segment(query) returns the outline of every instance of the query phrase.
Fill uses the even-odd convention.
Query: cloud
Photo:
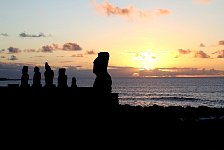
[[[12,61],[18,60],[18,58],[14,55],[10,55],[12,56],[8,59]]]
[[[1,53],[5,52],[5,49],[1,49],[0,52]]]
[[[193,0],[196,2],[203,4],[208,4],[213,0]]]
[[[54,49],[55,51],[55,47],[51,45],[45,45],[47,46],[42,46],[41,51],[41,52],[48,53],[52,53],[53,51]]]
[[[34,38],[47,37],[44,33],[40,33],[36,35],[37,34],[28,34],[24,32],[22,33],[20,33],[19,36],[20,37],[24,38],[29,37],[30,38]]]
[[[60,61],[60,63],[71,63],[73,61]]]
[[[26,53],[34,52],[38,52],[34,49],[26,49],[22,52],[28,52]]]
[[[89,52],[87,49],[86,54],[89,55],[96,55],[98,53],[93,50],[89,50]]]
[[[179,54],[180,55],[178,55],[174,58],[178,58],[182,55],[186,55],[191,53],[191,50],[187,49],[189,50],[180,49],[178,50]]]
[[[219,45],[220,45],[224,46],[224,40],[220,40],[222,41],[219,41]]]
[[[62,50],[69,51],[78,51],[83,49],[78,45],[79,44],[74,43],[67,43],[63,45]]]
[[[8,37],[9,35],[6,33],[0,33],[0,36]]]
[[[54,52],[52,51],[57,50],[72,51],[79,51],[83,49],[78,45],[79,44],[68,42],[70,43],[65,43],[65,44],[61,46],[58,44],[47,45],[42,47],[41,51],[44,52]]]
[[[188,49],[189,50],[180,49],[178,50],[180,55],[184,55],[189,54],[192,52]]]
[[[162,9],[150,10],[139,10],[134,7],[135,6],[129,5],[129,6],[125,8],[121,8],[117,6],[112,5],[112,4],[107,1],[105,1],[101,4],[97,3],[96,0],[93,0],[93,2],[94,6],[97,11],[98,12],[104,15],[109,16],[118,16],[131,17],[138,16],[136,17],[146,18],[154,16],[166,15],[171,13],[171,11],[167,9]]]
[[[75,55],[70,56],[72,57],[84,57],[84,55],[82,54],[77,54]]]
[[[210,56],[204,52],[202,51],[197,51],[195,54],[195,58],[210,58]]]
[[[224,71],[211,69],[205,70],[207,69],[190,68],[156,68],[158,69],[150,70],[143,70],[139,71],[139,76],[144,77],[198,77],[215,76],[224,76]]]
[[[22,51],[18,48],[10,47],[8,49],[9,53],[18,53]]]
[[[38,55],[34,57],[42,58],[46,56]]]
[[[65,44],[61,46],[58,44],[52,43],[54,44],[42,46],[40,49],[24,49],[23,52],[27,53],[38,52],[42,52],[51,53],[56,50],[72,51],[78,51],[83,49],[77,44],[75,43],[65,43]],[[22,51],[18,48],[10,47],[7,49],[9,52],[10,53],[18,53]],[[0,49],[0,53],[4,52],[5,51],[3,48],[1,51]]]
[[[202,43],[201,42],[200,47],[207,47]]]
[[[224,58],[224,50],[219,51],[216,53],[220,54],[216,57],[218,58]]]

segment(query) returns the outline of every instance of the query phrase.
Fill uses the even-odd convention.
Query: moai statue
[[[32,88],[33,87],[42,87],[41,82],[41,75],[39,67],[36,66],[34,69],[33,82]]]
[[[72,83],[71,87],[73,88],[77,88],[76,78],[74,76],[72,79]]]
[[[65,68],[60,68],[59,70],[58,83],[58,87],[63,88],[64,88],[68,87],[67,82],[67,75],[65,74],[66,70]]]
[[[29,82],[28,68],[28,66],[23,66],[22,70],[21,83],[20,87],[29,87],[28,80]]]
[[[94,61],[93,72],[96,76],[96,77],[93,87],[100,91],[110,93],[112,88],[111,85],[112,87],[112,81],[111,77],[107,71],[108,64],[109,60],[109,53],[107,52],[101,52],[97,54],[99,55],[98,56]]]
[[[53,83],[54,76],[54,72],[48,64],[46,61],[45,66],[45,74],[44,72],[45,80],[45,87],[53,87],[54,86]]]

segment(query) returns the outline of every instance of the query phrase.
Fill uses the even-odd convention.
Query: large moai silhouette
[[[29,87],[28,81],[29,81],[28,67],[29,66],[23,66],[22,70],[21,83],[20,87]]]
[[[58,82],[58,87],[63,88],[64,88],[68,87],[67,82],[67,75],[65,74],[66,70],[65,68],[61,68],[59,69]]]
[[[97,54],[99,55],[98,56],[94,61],[93,72],[96,76],[96,77],[93,87],[100,91],[110,93],[112,88],[111,85],[112,87],[112,81],[111,77],[108,72],[107,70],[109,59],[109,53],[107,52],[101,52]]]
[[[48,64],[46,61],[45,66],[45,70],[44,74],[45,78],[45,87],[54,87],[53,82],[54,76],[54,72]]]
[[[42,87],[41,82],[41,75],[39,67],[36,66],[34,69],[33,82],[32,88],[33,87]]]

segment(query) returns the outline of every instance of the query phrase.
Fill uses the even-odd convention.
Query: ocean
[[[113,93],[119,93],[119,98],[120,104],[128,104],[134,106],[150,106],[154,105],[167,106],[181,106],[185,107],[189,106],[193,107],[204,106],[213,107],[224,108],[224,78],[113,78]],[[94,84],[94,79],[77,78],[77,85],[80,87],[90,87]],[[0,81],[0,86],[6,86],[10,84],[20,83],[20,81]],[[68,84],[71,85],[71,81],[70,78]],[[44,82],[42,80],[42,85]],[[32,83],[32,80],[29,81]]]

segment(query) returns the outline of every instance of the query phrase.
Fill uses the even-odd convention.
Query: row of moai
[[[45,66],[45,70],[44,74],[45,80],[45,87],[56,87],[53,83],[54,76],[54,72],[48,64],[46,61]],[[59,69],[58,82],[58,87],[63,88],[64,88],[68,87],[67,80],[67,75],[65,74],[66,70],[65,68],[61,68]],[[42,87],[41,80],[41,75],[39,67],[36,66],[34,69],[33,82],[32,87],[36,87],[37,88]],[[20,87],[30,87],[29,82],[28,66],[23,66],[22,73],[21,82]],[[75,76],[74,78],[73,76],[71,87],[77,87],[76,80]]]
[[[98,56],[94,61],[93,72],[96,76],[96,78],[93,87],[100,90],[100,91],[107,92],[111,92],[112,88],[112,80],[110,75],[107,70],[108,66],[109,58],[109,53],[107,52],[101,52],[97,54],[99,55]],[[45,80],[45,87],[55,87],[55,85],[53,83],[54,76],[54,72],[48,64],[46,61],[45,66],[45,70],[44,74]],[[60,68],[62,69],[59,69],[58,83],[58,87],[62,87],[63,88],[68,87],[67,82],[67,75],[65,74],[66,70],[65,68]],[[32,87],[42,87],[41,82],[41,74],[38,67],[35,67],[34,70],[33,83]],[[21,87],[29,87],[28,81],[29,79],[28,70],[28,66],[24,66],[22,70],[21,85]],[[73,76],[71,87],[77,87],[76,82],[76,78],[74,77]]]

